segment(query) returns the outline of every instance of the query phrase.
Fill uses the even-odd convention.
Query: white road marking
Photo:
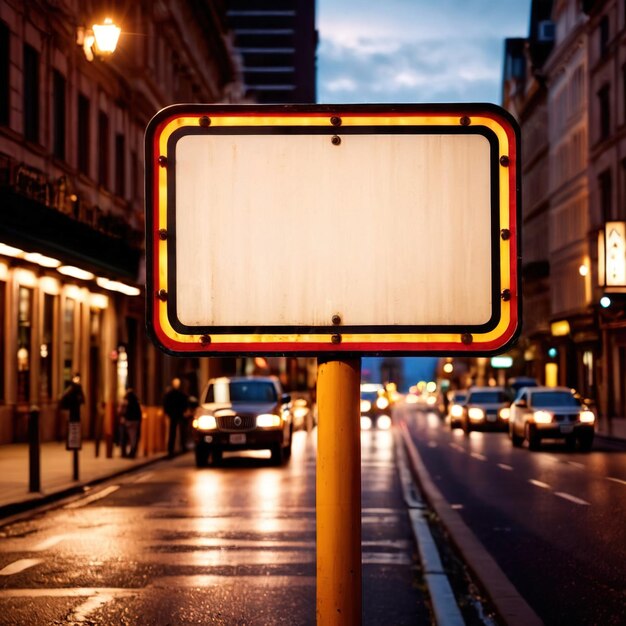
[[[550,485],[546,483],[537,480],[531,479],[529,479],[528,482],[533,485],[544,489],[551,489]]]
[[[586,466],[583,464],[578,462],[572,461],[567,461],[568,464],[575,467],[583,469],[586,469]]]
[[[141,589],[109,588],[84,588],[73,588],[19,589],[0,589],[0,599],[15,598],[31,598],[54,597],[88,597],[99,594],[103,594],[121,596],[136,595]],[[219,577],[223,580],[224,577]]]
[[[571,502],[581,505],[590,506],[590,503],[584,500],[563,492],[555,492],[554,496],[555,495]]]
[[[487,457],[479,453],[474,452],[469,455],[473,458],[482,461],[487,461],[488,459]]]
[[[57,545],[62,541],[66,539],[67,535],[54,535],[44,540],[32,548],[31,547],[31,551],[35,552],[44,551]]]
[[[145,481],[151,477],[153,476],[154,472],[149,471],[151,472],[142,473],[135,481],[132,482],[136,483],[140,483]]]
[[[513,471],[514,469],[513,467],[507,464],[502,463],[498,463],[497,466],[501,469],[507,471]]]
[[[0,571],[0,576],[7,576],[16,574],[21,572],[27,569],[37,565],[42,562],[42,559],[21,559],[8,565],[1,570]]]
[[[454,443],[449,443],[449,446],[454,449],[464,454],[465,450],[460,444]]]
[[[456,510],[460,510],[464,508],[464,505],[460,504],[451,504],[450,508]]]
[[[617,482],[615,483],[626,485],[626,481],[624,480],[612,477],[606,477],[607,479],[613,482]]]
[[[103,594],[101,595],[95,595],[89,598],[76,608],[70,619],[76,622],[83,622],[87,621],[89,614],[108,602],[114,599],[114,596],[109,594]]]
[[[428,447],[433,448],[437,448],[438,446],[438,444],[432,441],[429,441],[428,443]]]
[[[83,507],[93,502],[104,498],[116,491],[121,487],[118,485],[111,485],[103,490],[72,503],[65,506],[64,509],[74,509]]]

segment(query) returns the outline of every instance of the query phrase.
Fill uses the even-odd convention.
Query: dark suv
[[[291,454],[293,423],[290,407],[291,397],[283,392],[278,379],[274,377],[221,377],[209,380],[201,396],[199,405],[195,412],[193,422],[193,431],[195,443],[196,464],[199,468],[207,465],[210,459],[215,465],[221,461],[223,451],[234,451],[250,449],[270,449],[272,461],[277,465],[282,464]]]

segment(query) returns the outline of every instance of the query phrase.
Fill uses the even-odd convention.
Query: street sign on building
[[[504,350],[517,335],[520,323],[519,252],[519,135],[517,125],[505,111],[493,105],[326,105],[278,106],[176,105],[162,110],[149,124],[146,135],[147,321],[154,340],[170,354],[225,355],[268,354],[493,354]]]

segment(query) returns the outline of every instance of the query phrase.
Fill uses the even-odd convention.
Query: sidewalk
[[[166,453],[158,452],[145,456],[141,453],[135,459],[121,458],[119,447],[113,447],[113,458],[106,458],[106,444],[101,443],[98,458],[95,454],[96,448],[94,441],[85,441],[79,455],[79,481],[73,481],[73,452],[66,450],[65,442],[50,442],[41,444],[40,492],[29,493],[29,451],[28,444],[9,444],[0,446],[0,518],[14,514],[62,496],[81,492],[86,485],[103,480],[166,457]]]
[[[614,418],[599,417],[596,426],[596,433],[598,436],[617,439],[626,441],[626,418],[622,417],[612,417]]]

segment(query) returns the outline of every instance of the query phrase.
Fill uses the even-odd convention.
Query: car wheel
[[[195,457],[196,467],[201,468],[208,466],[208,453],[204,446],[197,445],[195,449]]]
[[[514,428],[512,425],[509,428],[509,433],[511,441],[513,446],[518,448],[522,446],[523,442],[523,437],[521,437],[515,433]]]
[[[272,445],[271,452],[271,461],[273,465],[279,466],[283,464],[284,458],[284,453],[282,445],[279,443],[277,443]]]
[[[468,419],[463,419],[462,424],[462,430],[463,430],[465,434],[469,434],[471,431],[471,427]]]
[[[589,434],[584,434],[579,437],[579,442],[580,450],[584,452],[589,452],[592,447],[594,437],[593,433]]]
[[[534,428],[527,424],[526,429],[526,438],[528,441],[528,445],[529,449],[534,451],[539,449],[540,445],[540,438],[535,428]]]
[[[211,462],[213,466],[218,466],[222,463],[223,453],[221,449],[213,449],[211,455]]]
[[[573,435],[569,435],[565,437],[565,441],[566,449],[570,451],[574,450],[576,446],[576,437]]]
[[[293,435],[291,431],[290,432],[289,441],[288,445],[284,448],[284,456],[287,460],[291,458],[292,450],[292,437]]]

